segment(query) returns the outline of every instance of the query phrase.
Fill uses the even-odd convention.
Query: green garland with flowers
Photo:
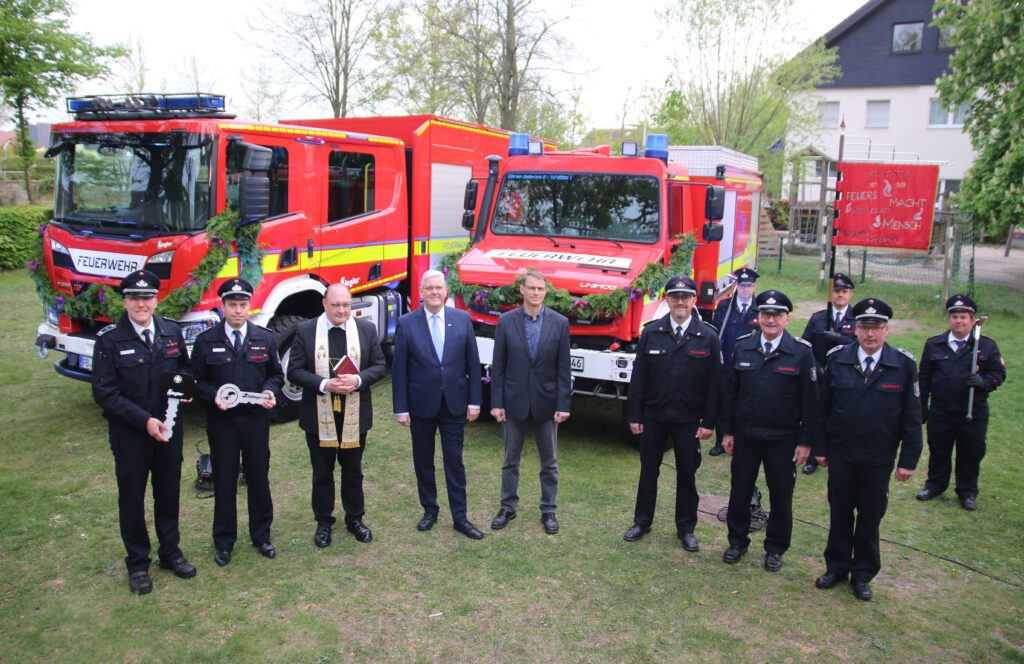
[[[199,304],[203,295],[226,265],[231,253],[230,246],[233,242],[237,245],[240,276],[256,286],[263,281],[262,269],[263,251],[257,240],[263,226],[258,222],[241,225],[239,213],[233,209],[228,209],[208,221],[206,236],[209,245],[206,254],[192,272],[186,284],[173,290],[157,305],[156,314],[176,320]],[[43,225],[38,230],[31,249],[32,260],[28,264],[30,278],[34,281],[39,299],[47,306],[76,319],[92,319],[104,317],[116,322],[125,311],[122,298],[115,288],[94,283],[77,296],[70,296],[55,289],[45,269],[44,256]]]
[[[625,314],[631,299],[660,293],[671,276],[683,274],[689,275],[696,241],[692,234],[676,236],[682,240],[672,255],[667,268],[659,263],[648,263],[627,288],[605,293],[590,294],[585,297],[576,296],[563,289],[549,289],[544,302],[550,308],[560,313],[584,319],[590,319],[605,315],[621,316]],[[520,287],[523,277],[519,276],[510,284],[502,286],[490,286],[465,283],[460,279],[457,262],[469,248],[465,251],[447,254],[438,267],[446,274],[448,291],[452,296],[461,296],[467,305],[481,305],[492,308],[519,304],[522,299]]]

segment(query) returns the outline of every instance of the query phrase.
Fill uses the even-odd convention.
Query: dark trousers
[[[360,433],[360,443],[359,448],[321,447],[318,433],[305,432],[312,466],[312,507],[315,519],[318,524],[334,524],[336,520],[333,514],[335,503],[335,491],[334,472],[335,462],[341,469],[341,487],[340,491],[345,523],[361,520],[365,512],[362,479],[361,459],[366,443],[366,432]]]
[[[178,525],[180,484],[182,456],[182,424],[178,422],[171,440],[166,443],[157,441],[145,433],[113,426],[109,430],[109,438],[114,457],[117,482],[120,531],[127,554],[125,560],[128,573],[148,569],[150,564],[150,541],[145,518],[145,498],[147,482],[151,481],[154,505],[154,525],[159,544],[158,559],[169,562],[183,556],[179,546],[180,538]]]
[[[539,506],[542,514],[556,511],[557,490],[558,486],[557,437],[558,424],[552,419],[537,422],[531,419],[507,419],[502,425],[505,447],[500,498],[501,506],[514,512],[519,502],[518,488],[520,473],[520,465],[527,429],[531,423],[537,446],[540,464],[540,476],[541,494]]]
[[[848,573],[856,580],[870,582],[880,570],[879,531],[880,522],[887,508],[889,480],[894,465],[869,465],[847,462],[836,456],[829,456],[828,496],[830,505],[830,528],[824,556],[827,570],[844,578]]]
[[[439,412],[435,418],[410,417],[410,425],[414,465],[420,502],[424,509],[436,513],[438,509],[434,459],[435,449],[435,433],[440,430],[441,448],[450,510],[454,522],[465,521],[467,517],[466,476],[462,458],[464,429],[466,422],[465,414],[450,415],[443,394]]]
[[[695,473],[700,464],[701,454],[699,442],[696,437],[697,423],[668,423],[644,418],[644,431],[640,440],[641,471],[638,486],[634,518],[634,525],[648,527],[652,524],[656,505],[659,473],[667,442],[671,440],[675,456],[677,485],[676,489],[675,516],[678,533],[692,533],[696,525],[699,500],[695,483]]]
[[[796,475],[796,469],[793,462],[795,442],[790,440],[764,440],[735,436],[731,466],[731,489],[727,514],[728,540],[731,545],[745,548],[749,546],[750,504],[760,466],[763,464],[770,498],[770,510],[764,542],[764,551],[781,555],[790,547],[792,528],[792,499]]]
[[[926,427],[929,450],[928,474],[925,487],[937,493],[945,491],[948,486],[953,468],[952,458],[954,447],[956,451],[955,470],[955,490],[960,498],[974,497],[978,496],[978,481],[981,460],[985,457],[988,416],[968,422],[964,416],[952,415],[930,409]]]
[[[250,411],[236,414],[208,414],[207,429],[213,467],[215,496],[212,534],[216,551],[232,551],[237,537],[237,508],[236,499],[240,460],[246,474],[250,540],[257,545],[270,542],[270,529],[273,518],[273,508],[269,483],[270,448],[269,443],[269,410],[263,413]]]

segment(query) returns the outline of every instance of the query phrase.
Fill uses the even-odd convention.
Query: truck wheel
[[[302,388],[287,381],[287,372],[289,351],[298,325],[308,319],[302,316],[294,315],[275,316],[270,322],[268,328],[275,336],[280,363],[285,375],[285,380],[280,392],[280,397],[275,408],[271,412],[271,418],[274,423],[281,423],[291,421],[298,417],[300,409],[302,394]]]

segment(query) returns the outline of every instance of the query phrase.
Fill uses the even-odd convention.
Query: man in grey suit
[[[532,420],[540,461],[541,496],[540,501],[541,522],[547,534],[556,534],[560,528],[555,515],[558,480],[557,449],[557,426],[570,416],[571,382],[569,325],[566,317],[544,306],[548,283],[539,269],[531,268],[525,274],[520,289],[523,296],[523,306],[503,314],[498,318],[491,369],[491,415],[502,424],[505,446],[504,462],[502,468],[501,506],[491,525],[491,529],[500,530],[516,517],[520,464],[528,422]]]

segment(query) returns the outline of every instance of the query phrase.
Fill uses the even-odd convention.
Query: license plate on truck
[[[92,357],[83,355],[79,357],[79,367],[84,370],[92,371]]]
[[[582,372],[584,369],[584,358],[580,356],[571,355],[570,358],[571,370],[577,372]]]

